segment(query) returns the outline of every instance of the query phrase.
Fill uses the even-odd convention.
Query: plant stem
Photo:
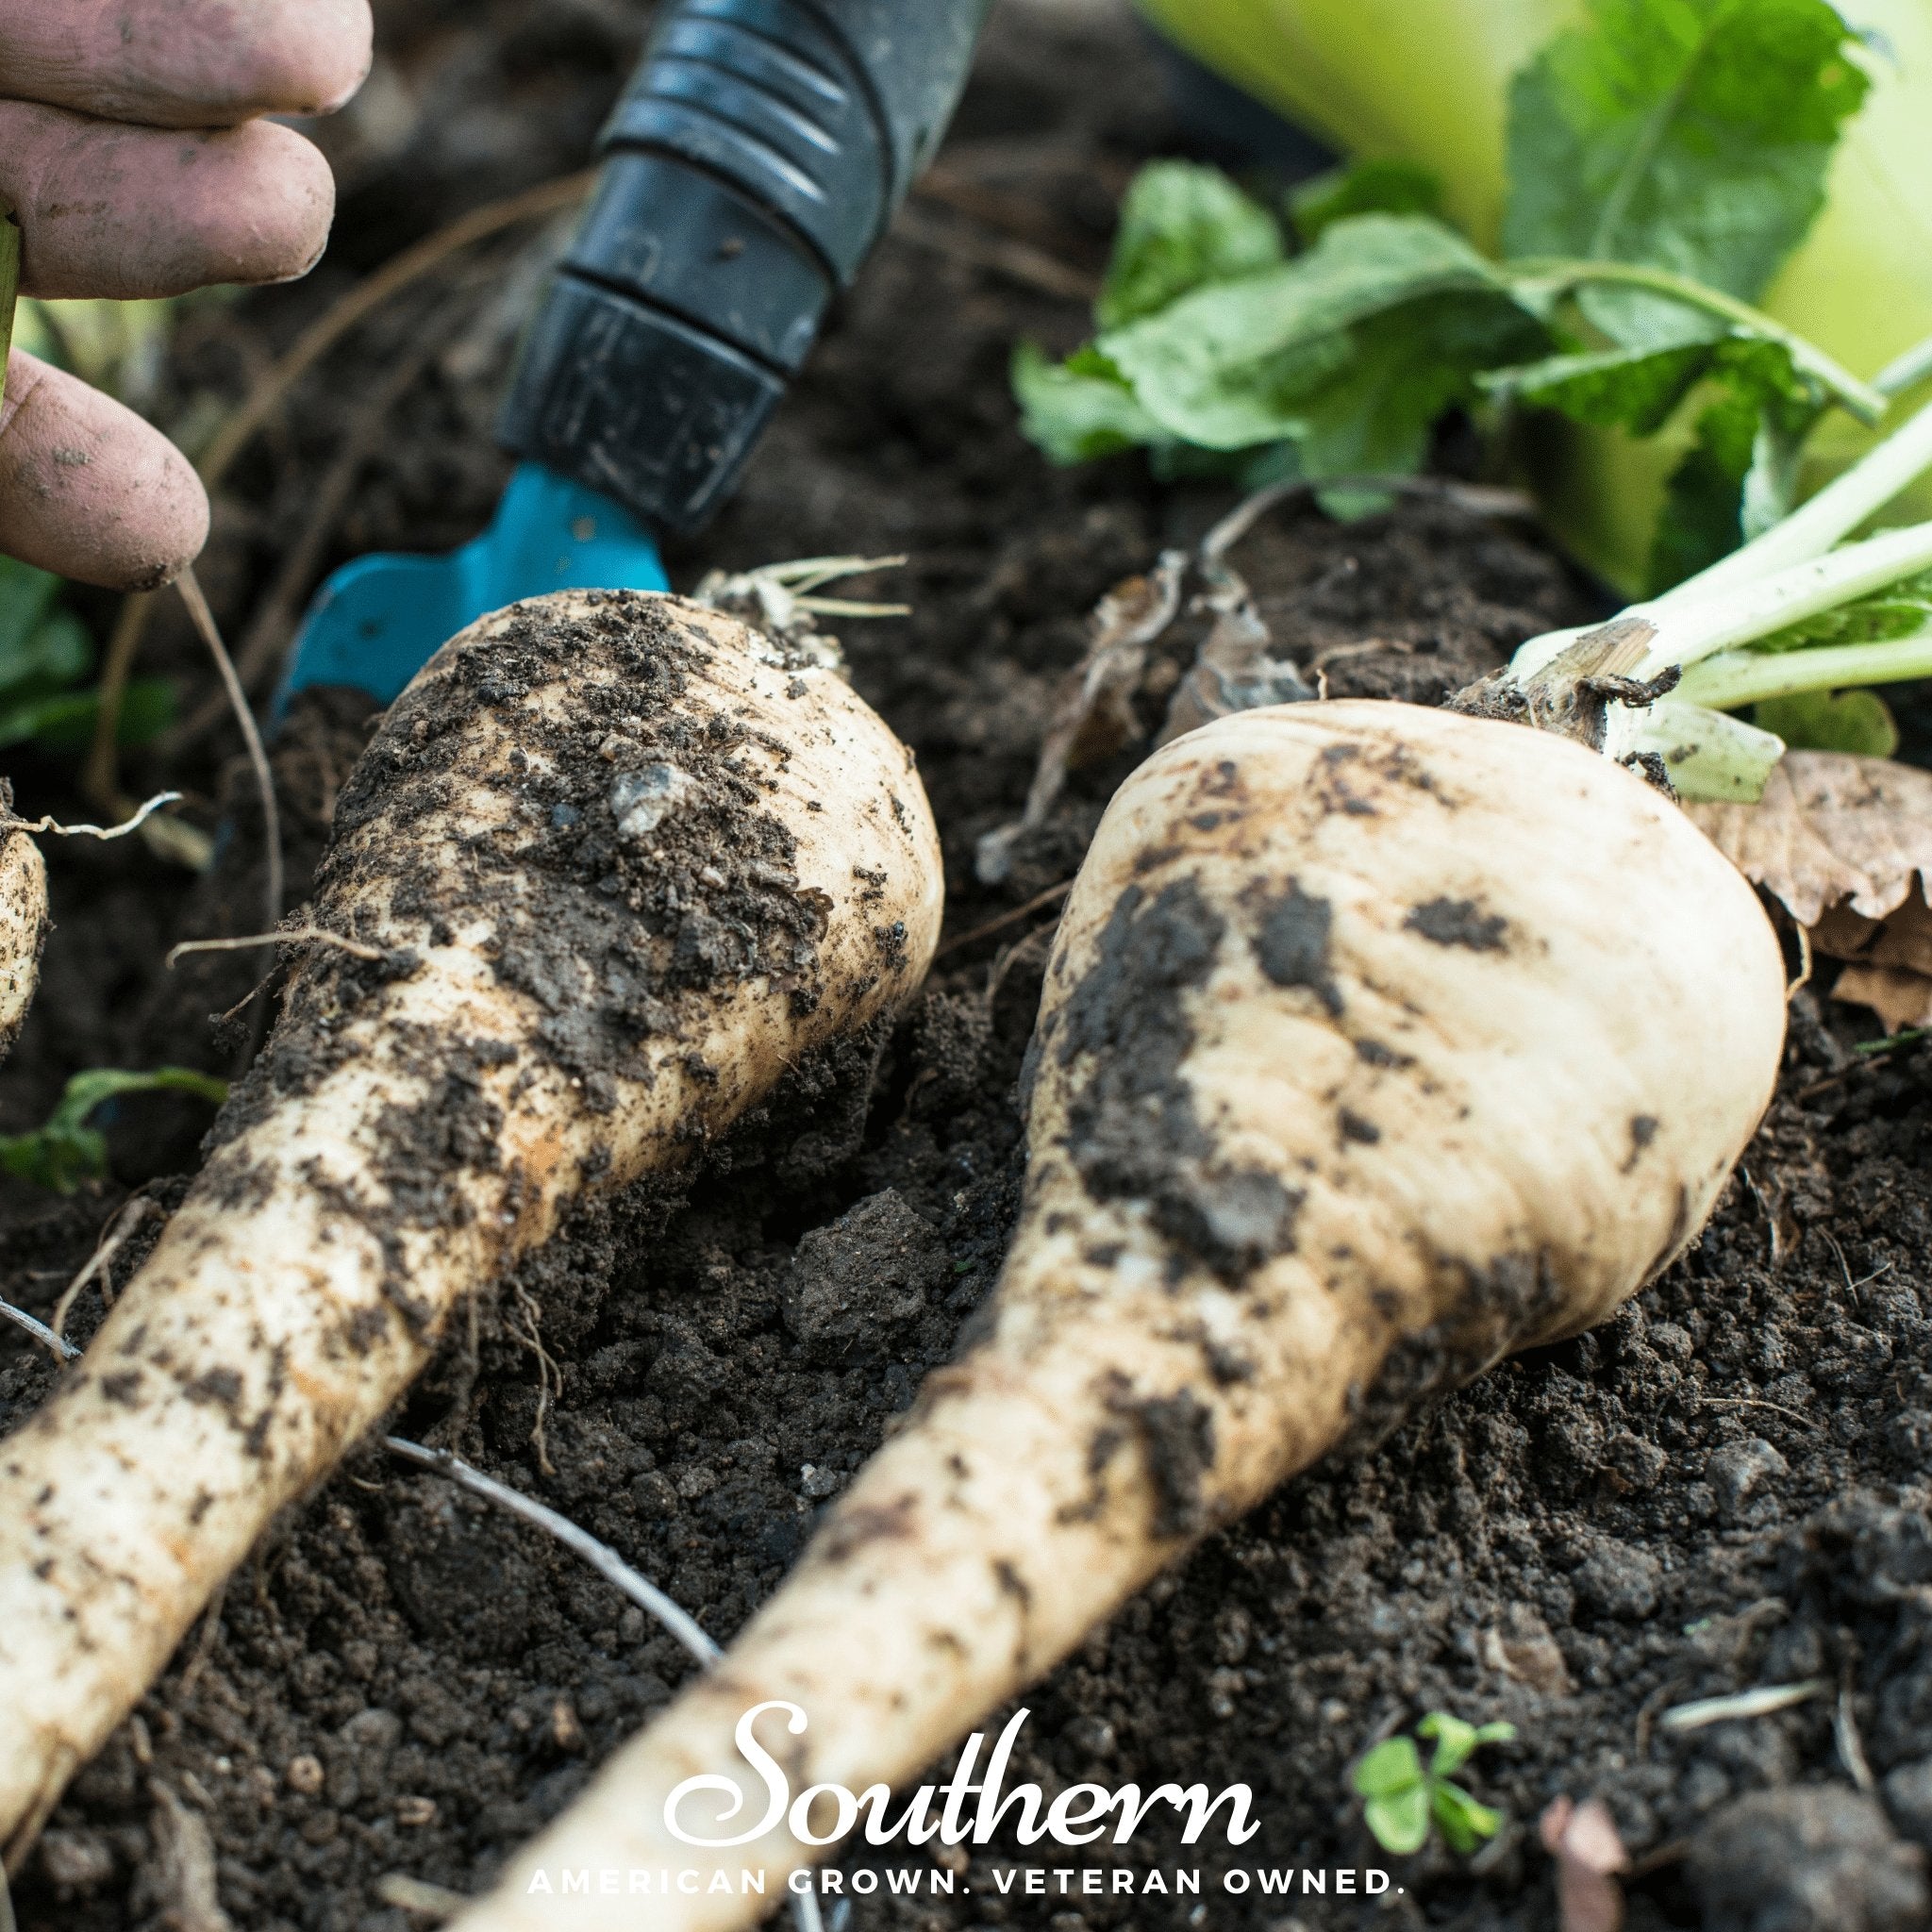
[[[1932,405],[1923,409],[1772,529],[1653,601],[1646,608],[1671,608],[1712,596],[1826,553],[1932,467]]]
[[[1706,658],[1688,675],[1675,694],[1687,702],[1725,710],[1746,704],[1818,691],[1840,690],[1932,676],[1932,626],[1909,636],[1874,642],[1774,653],[1727,652]]]
[[[1653,678],[1671,666],[1685,670],[1720,651],[1751,642],[1881,589],[1932,564],[1932,522],[1891,531],[1746,583],[1728,595],[1661,609],[1638,607],[1628,614],[1661,620],[1632,676]]]
[[[22,236],[17,218],[8,204],[0,198],[0,408],[4,408],[7,371],[12,340],[20,280]]]
[[[1515,281],[1545,284],[1553,296],[1562,296],[1586,284],[1624,286],[1663,296],[1718,318],[1748,333],[1785,347],[1796,365],[1824,386],[1853,415],[1871,425],[1884,418],[1889,399],[1856,376],[1814,344],[1751,306],[1694,279],[1643,264],[1550,258],[1524,258],[1505,264],[1505,272]]]

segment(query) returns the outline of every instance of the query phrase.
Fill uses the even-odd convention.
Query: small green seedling
[[[1355,1791],[1365,1800],[1364,1821],[1383,1850],[1395,1855],[1414,1854],[1427,1841],[1432,1820],[1451,1850],[1465,1857],[1496,1834],[1503,1821],[1501,1813],[1481,1804],[1451,1778],[1482,1744],[1513,1740],[1515,1726],[1503,1721],[1475,1726],[1440,1710],[1426,1715],[1416,1727],[1418,1737],[1435,1740],[1435,1750],[1425,1769],[1415,1740],[1406,1736],[1391,1737],[1372,1748],[1356,1766],[1352,1781]]]
[[[104,1177],[108,1171],[108,1147],[104,1135],[87,1124],[90,1116],[106,1102],[127,1093],[178,1091],[218,1106],[227,1097],[227,1083],[218,1078],[187,1069],[166,1067],[144,1073],[107,1069],[90,1070],[71,1077],[52,1116],[40,1129],[17,1136],[0,1136],[0,1171],[62,1194],[73,1193],[86,1180]]]

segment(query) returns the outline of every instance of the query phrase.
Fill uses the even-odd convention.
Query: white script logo
[[[757,1719],[770,1711],[782,1712],[790,1734],[799,1736],[808,1727],[806,1714],[796,1704],[774,1699],[747,1709],[734,1730],[738,1752],[765,1786],[768,1803],[759,1822],[734,1836],[711,1836],[687,1829],[678,1820],[686,1800],[709,1791],[725,1800],[714,1824],[727,1827],[747,1807],[747,1790],[734,1778],[717,1774],[697,1774],[677,1786],[665,1801],[665,1826],[680,1842],[715,1849],[748,1845],[774,1830],[782,1819],[799,1842],[823,1847],[846,1838],[864,1817],[865,1841],[883,1846],[904,1835],[907,1842],[987,1845],[1012,1810],[1018,1813],[1013,1828],[1020,1842],[1030,1846],[1045,1837],[1065,1847],[1090,1844],[1106,1836],[1111,1820],[1113,1843],[1125,1844],[1156,1805],[1168,1804],[1187,1816],[1181,1841],[1195,1844],[1217,1809],[1228,1807],[1224,1827],[1230,1845],[1245,1844],[1260,1828],[1250,1817],[1252,1791],[1244,1783],[1231,1786],[1210,1799],[1207,1786],[1162,1784],[1145,1795],[1132,1783],[1112,1791],[1094,1783],[1072,1786],[1047,1805],[1041,1786],[1027,1782],[1003,1793],[1006,1770],[1016,1739],[1031,1713],[1023,1707],[1000,1733],[979,1781],[972,1776],[985,1740],[978,1731],[968,1739],[953,1779],[942,1787],[922,1786],[911,1795],[898,1820],[888,1822],[891,1790],[879,1783],[856,1795],[842,1784],[816,1784],[793,1796],[788,1773],[753,1735]],[[827,1800],[836,1815],[828,1831],[811,1829],[813,1807]],[[978,1801],[968,1822],[967,1801],[976,1793]],[[943,1797],[940,1817],[932,1817],[933,1803]]]

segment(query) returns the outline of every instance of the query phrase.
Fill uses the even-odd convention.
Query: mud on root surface
[[[1633,1928],[1923,1924],[1917,1831],[1931,1834],[1932,1659],[1924,1624],[1925,1473],[1932,1451],[1932,1056],[1848,1062],[1845,1025],[1803,998],[1783,1098],[1707,1236],[1666,1279],[1599,1333],[1500,1369],[1360,1461],[1298,1481],[1158,1582],[1033,1694],[1015,1780],[1250,1783],[1263,1825],[1243,1867],[1389,1863],[1402,1895],[1371,1916],[1357,1900],[1217,1892],[1210,1857],[1198,1924],[1266,1932],[1428,1924],[1544,1932],[1555,1912],[1533,1820],[1554,1793],[1605,1795],[1636,1858]],[[1044,960],[1042,910],[949,955],[904,1024],[808,1068],[678,1199],[641,1191],[591,1213],[477,1311],[397,1417],[608,1537],[725,1638],[776,1584],[808,1529],[984,1299],[1018,1204],[1016,1087]],[[272,1534],[139,1713],[77,1781],[15,1890],[24,1932],[230,1925],[246,1932],[416,1932],[388,1876],[474,1890],[672,1690],[686,1659],[584,1568],[525,1530],[368,1451]],[[965,933],[1069,875],[1124,760],[1081,773],[997,893],[973,878],[974,841],[1019,811],[1055,681],[1079,657],[1093,599],[1226,508],[1224,499],[1155,493],[1130,461],[1055,475],[1016,441],[1004,368],[1018,334],[1070,348],[1086,325],[1081,308],[1002,278],[967,217],[931,206],[869,269],[720,527],[676,571],[835,551],[911,551],[908,623],[843,629],[859,685],[916,749],[948,843],[955,932]],[[1272,516],[1234,554],[1283,653],[1336,692],[1438,700],[1533,631],[1593,614],[1557,562],[1514,529],[1414,503],[1346,528],[1304,508]],[[427,107],[399,144],[376,114],[334,132],[347,167],[344,241],[376,259],[473,195],[575,164],[635,46],[643,10],[387,2],[385,52]],[[257,822],[233,780],[218,872],[190,890],[127,847],[57,848],[45,991],[0,1088],[0,1129],[38,1124],[68,1074],[89,1064],[233,1066],[254,1010],[208,1032],[261,974],[258,957],[158,964],[172,939],[259,924]],[[1099,13],[1070,26],[1022,4],[1000,19],[948,159],[1038,219],[1028,238],[1079,269],[1097,266],[1124,168],[1174,140],[1131,36]],[[456,541],[480,523],[498,479],[483,316],[399,407],[335,550]],[[1345,1775],[1364,1742],[1435,1707],[1518,1723],[1521,1742],[1479,1757],[1469,1780],[1510,1823],[1480,1858],[1383,1859],[1363,1836]],[[424,315],[408,309],[348,348],[239,475],[204,575],[236,630],[305,518],[342,429],[342,396],[371,387]],[[157,1101],[108,1121],[117,1181],[62,1203],[0,1184],[0,1294],[44,1315],[130,1185],[188,1169],[207,1112]],[[985,1857],[951,1900],[861,1900],[856,1928],[1192,1928],[1195,1899],[1000,1895]],[[305,709],[277,757],[300,877],[366,729],[353,704]],[[1818,1682],[1822,1692],[1774,1717],[1668,1730],[1668,1708],[1752,1685]],[[344,283],[343,267],[217,314],[280,341]],[[0,1427],[45,1398],[51,1363],[0,1331]],[[215,379],[221,342],[186,341],[169,380]],[[1158,652],[1137,707],[1157,726],[1178,663]],[[225,762],[132,773],[221,792]],[[17,768],[32,808],[62,804],[52,765]],[[1167,1872],[1198,1857],[1151,1835],[1126,1856]],[[195,664],[185,633],[161,631],[158,667]],[[508,174],[470,180],[483,146]]]

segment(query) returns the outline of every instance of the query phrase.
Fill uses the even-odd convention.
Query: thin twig
[[[135,832],[157,811],[164,806],[181,801],[182,793],[171,791],[155,795],[142,805],[133,816],[111,827],[103,827],[88,824],[69,825],[58,823],[49,815],[36,821],[27,821],[7,813],[0,813],[0,830],[70,837],[85,837],[106,841],[116,840]]]
[[[991,936],[1023,920],[1031,914],[1066,897],[1075,881],[1067,879],[1035,895],[1021,905],[995,918],[944,941],[937,950],[936,958]]]
[[[959,261],[967,266],[1003,275],[1010,281],[1058,300],[1091,303],[1101,291],[1097,276],[1072,267],[1034,244],[979,227],[938,220],[911,205],[903,208],[892,227],[892,238]]]
[[[234,654],[238,675],[245,691],[257,691],[278,666],[299,621],[303,599],[320,572],[323,558],[351,501],[358,475],[390,434],[396,407],[441,346],[442,330],[429,326],[411,353],[401,358],[358,409],[328,470],[308,492],[301,535],[283,557],[275,577],[254,609]],[[159,748],[163,758],[177,758],[221,720],[228,706],[216,694],[165,736]]]
[[[382,949],[321,927],[310,925],[233,938],[196,940],[178,943],[165,956],[164,966],[172,969],[182,957],[198,954],[233,952],[283,944],[314,943],[331,946],[362,960],[378,963],[388,957]]]
[[[1666,1711],[1659,1721],[1659,1728],[1679,1732],[1699,1729],[1717,1723],[1756,1718],[1774,1714],[1829,1692],[1833,1687],[1827,1678],[1812,1678],[1794,1683],[1758,1688],[1734,1694],[1696,1700]]]
[[[453,255],[518,224],[572,207],[587,196],[598,175],[588,169],[474,209],[397,256],[348,291],[310,325],[261,376],[205,451],[197,467],[205,487],[212,493],[239,456],[279,409],[297,383],[336,343],[384,305]],[[153,593],[136,593],[125,600],[104,660],[94,737],[85,769],[90,795],[99,804],[115,796],[118,726],[124,696],[153,608]]]
[[[50,1331],[64,1342],[64,1324],[75,1302],[92,1281],[100,1276],[103,1282],[103,1299],[108,1307],[112,1306],[111,1263],[137,1227],[159,1209],[157,1203],[145,1195],[137,1195],[123,1206],[102,1238],[92,1258],[74,1277],[58,1301],[51,1318]]]
[[[205,451],[197,466],[205,485],[213,490],[246,445],[280,407],[298,381],[336,343],[394,296],[461,250],[516,225],[573,207],[587,196],[598,177],[593,169],[552,180],[468,212],[398,255],[351,289],[308,328],[264,375]]]
[[[1833,1722],[1834,1740],[1839,1757],[1857,1788],[1868,1794],[1874,1790],[1876,1781],[1863,1748],[1853,1706],[1853,1683],[1849,1667],[1842,1675]]]
[[[267,864],[265,924],[272,927],[281,920],[284,886],[279,813],[273,775],[257,723],[209,607],[191,566],[175,582],[194,624],[215,661],[243,739],[258,785],[263,815]]]
[[[662,1591],[625,1563],[617,1552],[555,1510],[516,1490],[492,1479],[447,1451],[431,1448],[391,1435],[385,1444],[396,1457],[441,1474],[468,1491],[542,1529],[578,1556],[668,1630],[702,1664],[708,1666],[722,1655],[721,1648],[685,1609]]]
[[[42,1342],[53,1352],[57,1359],[64,1361],[77,1358],[82,1352],[30,1314],[4,1301],[0,1301],[0,1317],[11,1322]]]

